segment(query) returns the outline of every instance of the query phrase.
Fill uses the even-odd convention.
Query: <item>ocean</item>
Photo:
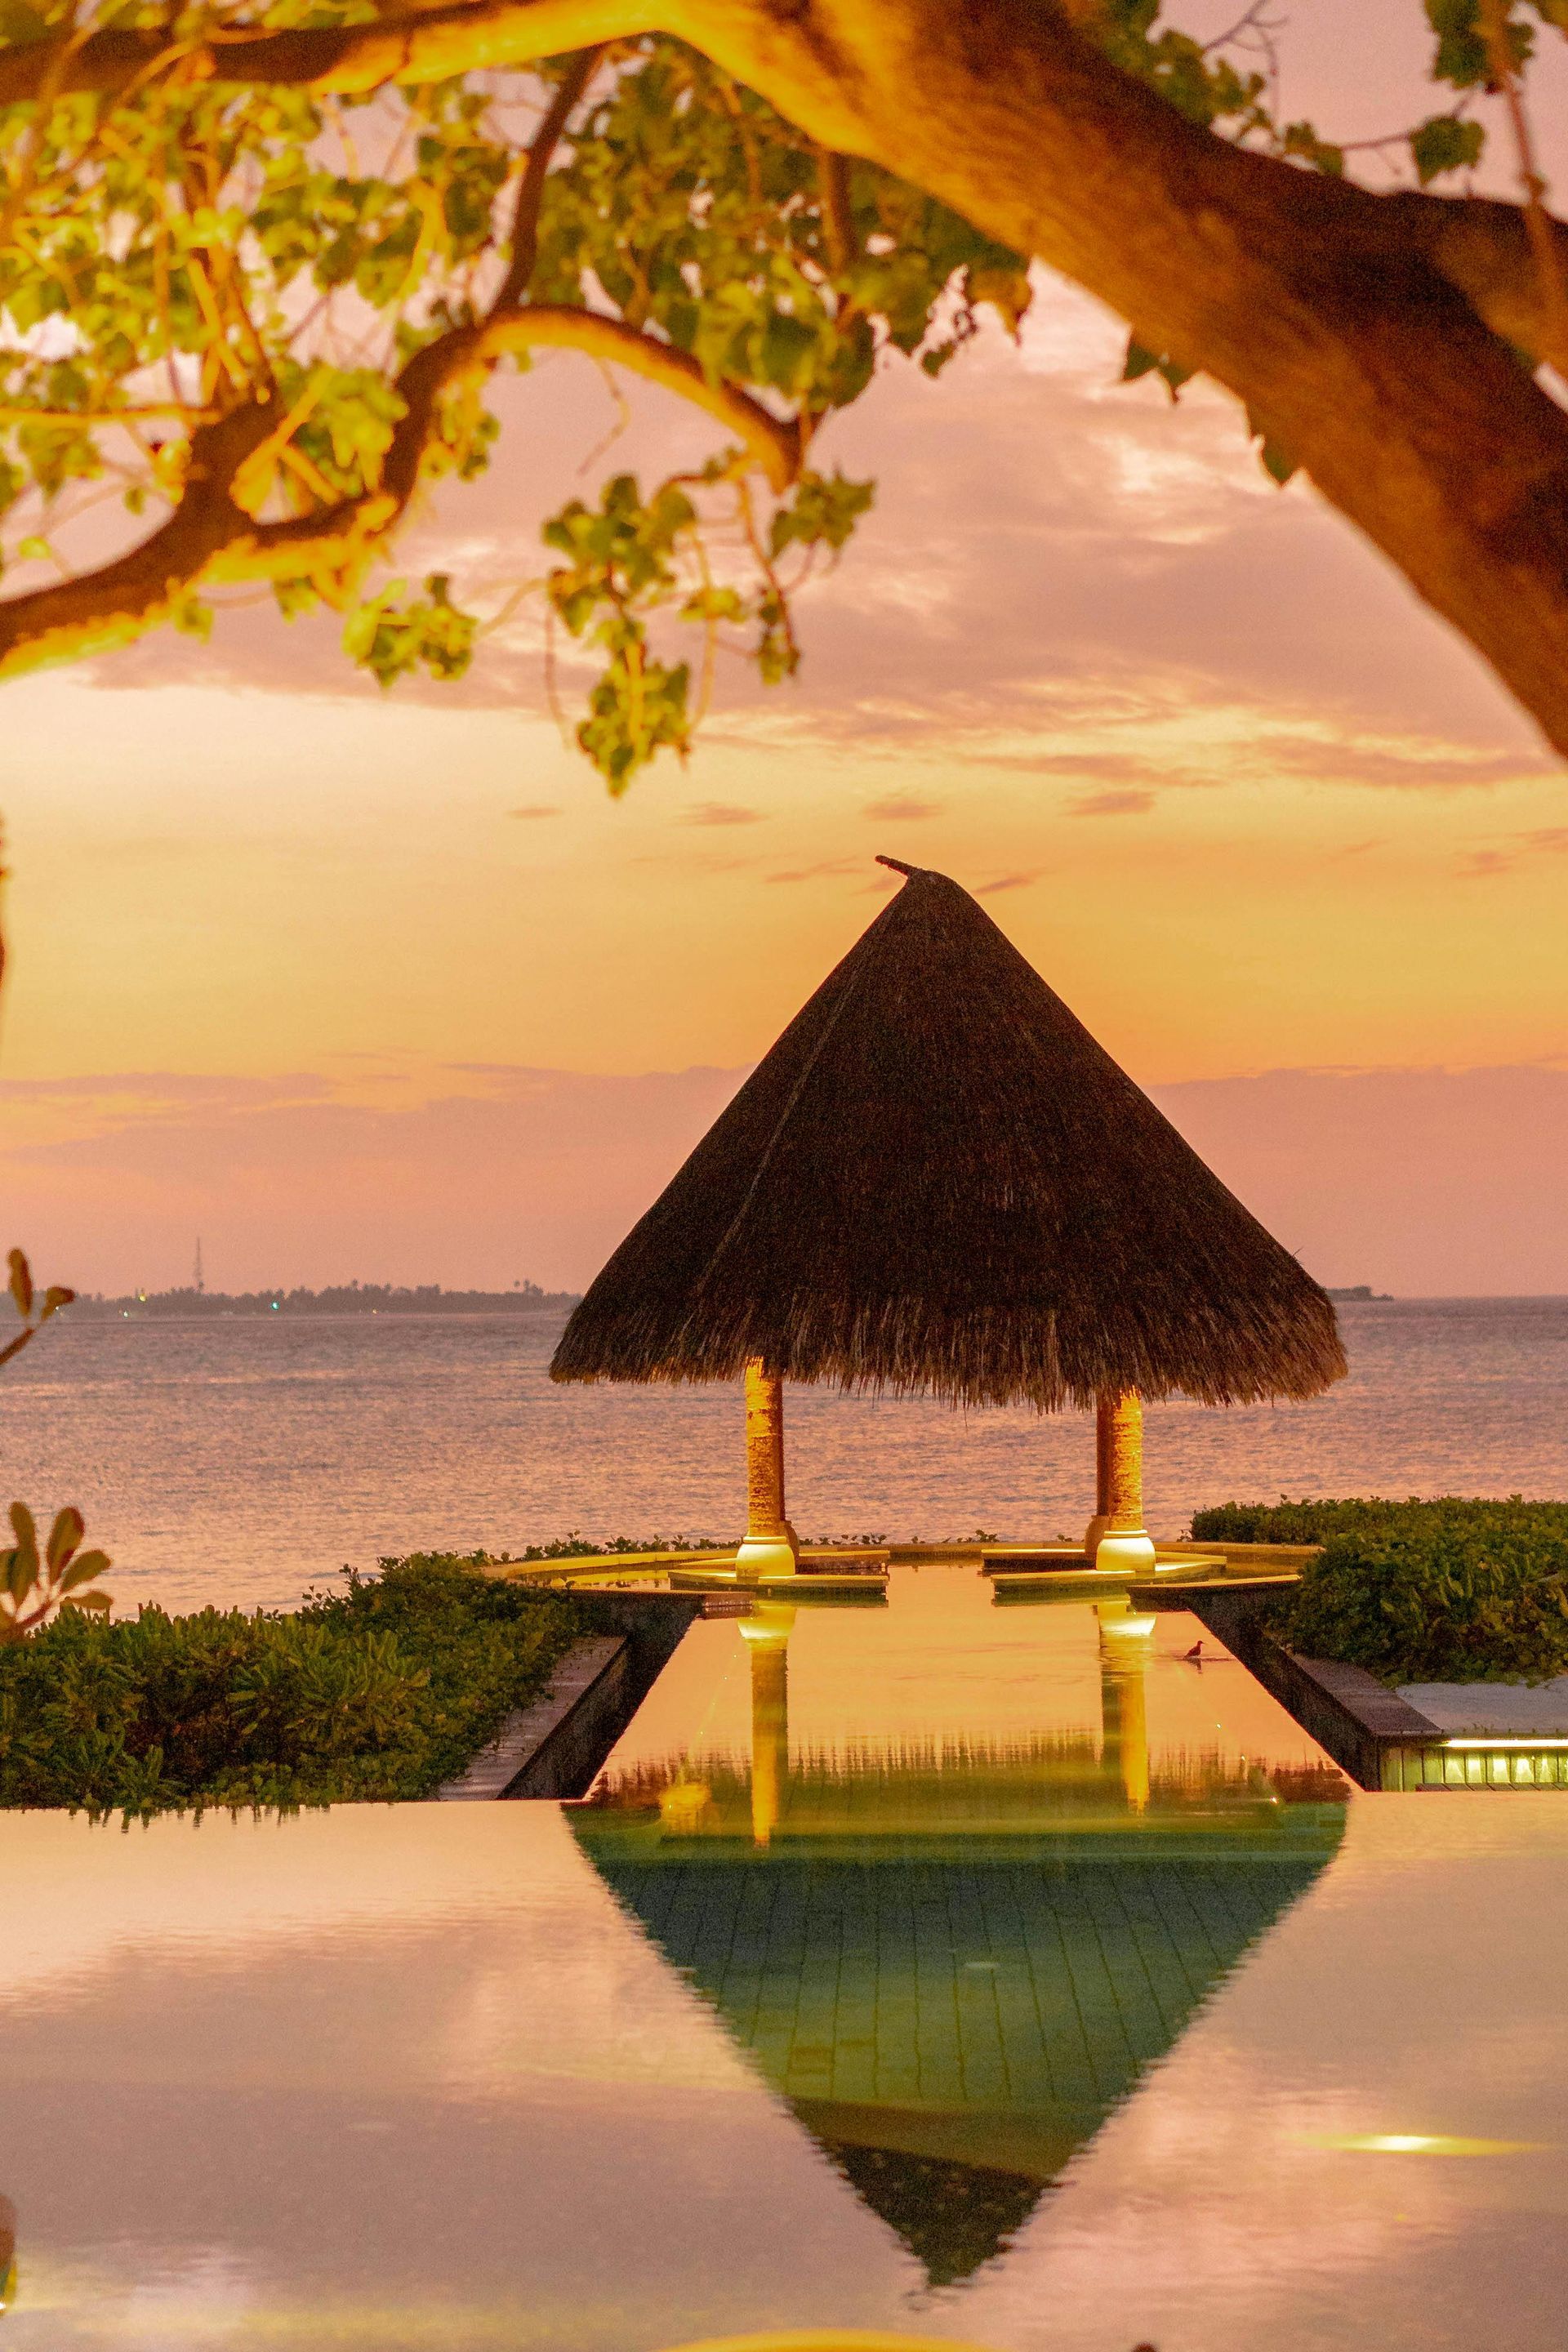
[[[742,1416],[739,1388],[552,1387],[546,1373],[559,1315],[112,1322],[59,1320],[0,1375],[0,1502],[23,1497],[41,1514],[73,1501],[116,1565],[107,1582],[117,1604],[290,1606],[341,1569],[416,1549],[513,1549],[576,1530],[591,1536],[737,1536],[743,1523]],[[1340,1308],[1352,1372],[1332,1392],[1310,1403],[1215,1412],[1175,1402],[1147,1411],[1146,1512],[1156,1535],[1177,1536],[1202,1504],[1308,1494],[1568,1495],[1568,1298],[1466,1299],[1352,1303]],[[984,1530],[1018,1541],[1079,1534],[1093,1504],[1093,1440],[1088,1417],[1003,1411],[962,1414],[932,1401],[856,1398],[805,1388],[788,1395],[789,1509],[803,1538],[863,1534],[933,1541]]]

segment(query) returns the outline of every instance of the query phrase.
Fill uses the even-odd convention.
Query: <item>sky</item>
[[[773,693],[726,677],[689,764],[662,763],[614,803],[551,716],[538,622],[526,615],[486,642],[463,684],[380,689],[348,668],[330,627],[251,607],[226,614],[208,645],[168,634],[97,663],[9,684],[0,762],[13,959],[0,1024],[0,1202],[40,1275],[108,1291],[188,1280],[197,1234],[212,1287],[353,1279],[581,1286],[893,887],[879,851],[959,878],[1221,1174],[1321,1279],[1412,1293],[1568,1291],[1567,803],[1560,765],[1482,666],[1303,481],[1274,487],[1223,393],[1117,383],[1125,331],[1089,298],[1044,276],[1019,344],[989,331],[934,383],[897,362],[824,439],[822,460],[878,479],[877,505],[840,564],[802,604],[803,675]],[[644,393],[616,440],[617,406],[593,367],[565,353],[497,388],[506,429],[493,472],[430,502],[401,561],[493,584],[540,570],[538,518],[612,470],[661,468],[711,446],[701,422]],[[1415,0],[1317,0],[1285,32],[1286,107],[1348,137],[1373,137],[1429,110]],[[1536,101],[1552,169],[1568,173],[1568,79],[1554,55]]]

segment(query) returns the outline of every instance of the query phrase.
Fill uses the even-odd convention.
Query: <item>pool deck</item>
[[[1124,1586],[1142,1580],[1069,1564],[1084,1557],[1068,1544],[975,1541],[926,1545],[854,1546],[803,1545],[800,1572],[792,1578],[765,1580],[765,1585],[797,1591],[852,1588],[884,1581],[889,1565],[973,1564],[995,1582]],[[621,1589],[652,1581],[688,1590],[734,1588],[737,1547],[561,1556],[542,1561],[499,1561],[482,1571],[495,1579],[577,1589]],[[1294,1580],[1319,1547],[1157,1542],[1158,1579],[1187,1588]]]

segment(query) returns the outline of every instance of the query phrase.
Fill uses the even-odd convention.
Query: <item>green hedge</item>
[[[1568,1502],[1525,1502],[1516,1496],[1504,1500],[1452,1497],[1393,1499],[1379,1497],[1292,1500],[1284,1496],[1275,1505],[1243,1504],[1232,1501],[1194,1513],[1192,1537],[1198,1541],[1298,1544],[1323,1542],[1339,1536],[1373,1537],[1396,1528],[1410,1534],[1418,1528],[1435,1538],[1447,1532],[1507,1534],[1526,1526],[1568,1538]]]
[[[1501,1679],[1538,1680],[1568,1670],[1568,1506],[1437,1502],[1336,1504],[1321,1507],[1350,1517],[1350,1524],[1287,1522],[1300,1534],[1274,1540],[1324,1538],[1324,1548],[1270,1619],[1271,1630],[1302,1654],[1358,1664],[1391,1683]]]
[[[555,1662],[582,1629],[577,1603],[477,1576],[485,1555],[384,1559],[376,1577],[350,1576],[343,1592],[314,1597],[295,1614],[207,1611],[179,1618],[147,1606],[133,1619],[110,1622],[68,1613],[20,1645],[0,1651],[0,1805],[155,1811],[202,1805],[290,1805],[425,1799],[493,1736],[509,1710],[537,1696]]]

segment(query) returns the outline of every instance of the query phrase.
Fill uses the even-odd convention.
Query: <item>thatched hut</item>
[[[1331,1302],[1222,1183],[964,891],[946,877],[885,858],[907,881],[784,1032],[664,1192],[611,1257],[570,1319],[551,1367],[555,1380],[747,1381],[750,1523],[741,1572],[786,1571],[796,1553],[783,1499],[782,1381],[828,1380],[848,1389],[934,1393],[963,1403],[1098,1409],[1099,1507],[1085,1540],[1103,1563],[1152,1564],[1141,1503],[1141,1399],[1180,1392],[1211,1405],[1312,1396],[1345,1371]]]

